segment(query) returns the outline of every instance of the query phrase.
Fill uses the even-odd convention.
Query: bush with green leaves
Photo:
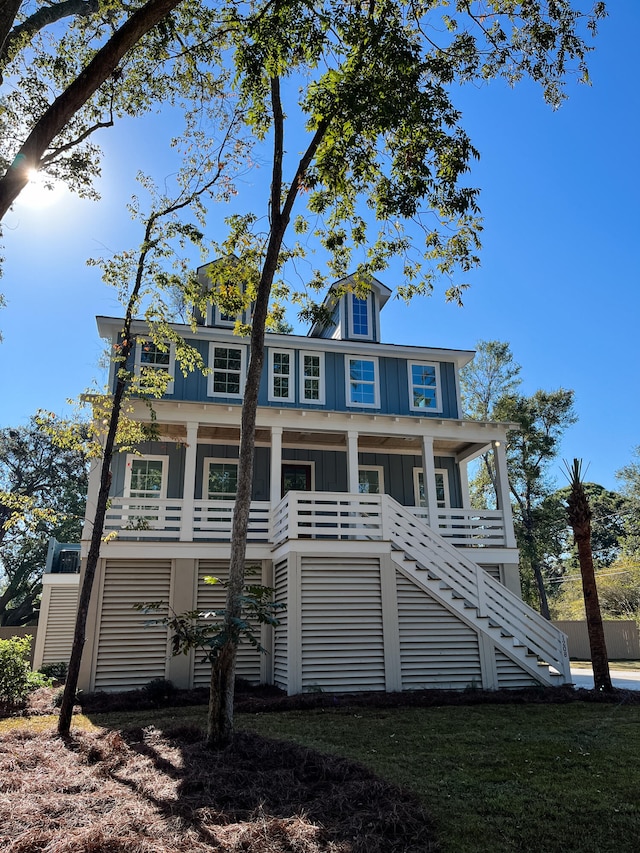
[[[29,693],[38,688],[52,685],[52,680],[41,673],[32,671],[29,663],[30,657],[32,637],[28,635],[24,637],[13,637],[8,639],[0,640],[0,701],[8,705],[15,705],[21,703]]]
[[[64,661],[59,661],[42,665],[38,671],[45,676],[60,682],[64,682],[68,669],[68,664]]]

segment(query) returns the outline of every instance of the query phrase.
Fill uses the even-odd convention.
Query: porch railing
[[[328,539],[389,539],[382,499],[386,496],[325,492],[291,491],[277,504],[272,513],[269,501],[252,501],[247,541],[279,543],[287,539],[301,538]],[[112,498],[105,520],[105,533],[117,532],[118,539],[166,539],[186,541],[216,541],[225,542],[230,540],[234,506],[234,501],[195,500],[188,503],[180,499]],[[500,510],[437,509],[434,522],[428,508],[405,507],[406,511],[421,519],[450,543],[457,546],[504,547],[506,542],[503,514]]]

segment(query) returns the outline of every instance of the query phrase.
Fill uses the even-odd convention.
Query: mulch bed
[[[437,850],[430,819],[415,796],[386,783],[360,765],[290,744],[268,740],[253,734],[238,733],[229,749],[216,753],[205,749],[199,728],[183,728],[165,732],[149,727],[125,732],[77,733],[65,741],[53,735],[16,730],[0,738],[0,849],[7,853],[196,853],[207,851],[262,853],[425,853]]]

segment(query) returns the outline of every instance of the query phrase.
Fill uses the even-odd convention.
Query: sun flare
[[[25,206],[31,208],[47,208],[58,202],[64,194],[65,190],[64,185],[48,176],[32,168],[29,172],[29,181],[20,194],[18,201]]]

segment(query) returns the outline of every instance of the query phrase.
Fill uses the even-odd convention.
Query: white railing
[[[192,535],[194,540],[199,539],[226,541],[230,540],[235,501],[206,501],[194,501],[194,511]],[[250,509],[249,524],[247,535],[247,541],[269,541],[270,515],[270,503],[266,501],[252,501]]]
[[[504,520],[504,515],[501,510],[467,509],[457,508],[436,510],[436,523],[432,524],[430,510],[425,507],[406,507],[409,511],[453,544],[462,546],[485,547],[505,547],[506,539]]]
[[[324,492],[291,491],[277,505],[270,520],[270,503],[266,501],[252,501],[247,540],[279,543],[288,538],[363,539],[388,539],[383,510],[383,500],[388,496]],[[190,500],[187,510],[183,499],[113,498],[107,511],[105,526],[106,533],[117,531],[120,539],[166,539],[230,541],[234,500]],[[456,546],[504,547],[506,540],[503,515],[500,510],[437,509],[435,531]],[[428,508],[406,507],[406,511],[429,525],[431,518]]]
[[[118,532],[118,538],[148,538],[152,539],[165,538],[179,538],[183,520],[182,505],[182,499],[130,498],[111,498],[105,517],[105,533]]]
[[[492,577],[480,566],[474,563],[458,550],[417,519],[410,509],[402,506],[388,496],[383,497],[383,508],[391,541],[419,565],[420,569],[432,574],[443,584],[450,587],[465,602],[476,609],[478,616],[485,617],[494,622],[542,659],[553,666],[569,681],[570,675],[566,636],[524,603],[521,599]]]

